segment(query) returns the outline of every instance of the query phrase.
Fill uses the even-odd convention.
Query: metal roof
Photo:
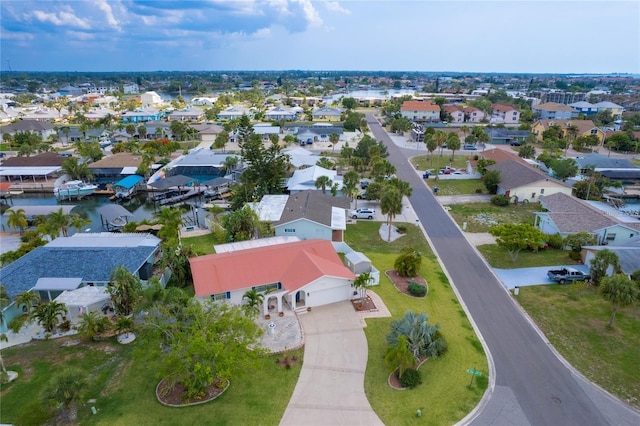
[[[131,189],[132,188],[144,179],[144,178],[138,175],[132,175],[124,178],[120,180],[114,184],[114,187],[123,187],[127,189]]]

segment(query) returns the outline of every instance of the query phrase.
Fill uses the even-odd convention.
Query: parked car
[[[521,146],[521,142],[517,140],[513,140],[515,141],[511,141],[510,144],[512,146]]]
[[[574,268],[563,268],[556,270],[549,270],[547,274],[550,279],[559,283],[562,284],[569,282],[580,281],[587,281],[591,279],[590,275],[578,270]]]
[[[359,193],[358,192],[357,199],[365,199],[365,200],[367,199],[367,195],[366,191],[363,191]]]
[[[354,219],[369,219],[369,220],[373,219],[373,218],[375,214],[375,210],[368,208],[358,208],[360,209],[352,210],[351,213],[351,217]]]
[[[465,144],[463,147],[464,150],[477,150],[477,147],[475,145],[469,144]]]
[[[362,189],[366,189],[369,185],[369,181],[367,180],[362,180],[360,184],[361,188]]]

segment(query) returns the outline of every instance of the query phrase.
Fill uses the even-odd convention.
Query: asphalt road
[[[640,425],[640,414],[585,380],[561,359],[523,312],[441,206],[409,163],[407,157],[416,153],[412,150],[404,150],[396,146],[372,115],[368,112],[367,120],[374,137],[388,145],[389,160],[397,167],[397,177],[410,183],[413,188],[411,203],[430,240],[478,330],[492,359],[494,384],[474,414],[466,422],[475,425],[581,425]]]

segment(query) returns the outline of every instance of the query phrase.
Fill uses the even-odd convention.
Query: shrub
[[[550,248],[557,249],[562,249],[564,246],[564,238],[558,233],[554,234],[551,234],[546,236],[546,241],[548,244]]]
[[[422,379],[419,371],[412,369],[407,369],[399,380],[402,387],[407,388],[413,389],[414,388],[422,383]]]
[[[397,231],[402,234],[405,234],[407,230],[407,226],[403,224],[401,224],[396,226]]]
[[[481,194],[483,192],[481,188],[476,188],[475,191],[476,194]]]
[[[497,206],[508,206],[510,202],[510,198],[508,196],[504,195],[496,195],[491,198],[491,203]]]
[[[416,276],[420,267],[421,263],[421,254],[413,248],[407,246],[402,252],[396,259],[394,263],[394,267],[398,274],[403,277],[411,277]]]
[[[408,291],[413,295],[419,297],[425,296],[427,291],[427,287],[416,282],[413,281],[409,283],[408,287]]]
[[[570,251],[569,254],[569,258],[574,261],[579,261],[581,260],[581,256],[580,252]]]

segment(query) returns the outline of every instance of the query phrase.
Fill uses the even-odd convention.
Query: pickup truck
[[[559,283],[562,284],[569,282],[580,281],[587,281],[591,279],[590,275],[576,269],[572,268],[563,268],[556,270],[549,270],[547,274],[550,279]]]

